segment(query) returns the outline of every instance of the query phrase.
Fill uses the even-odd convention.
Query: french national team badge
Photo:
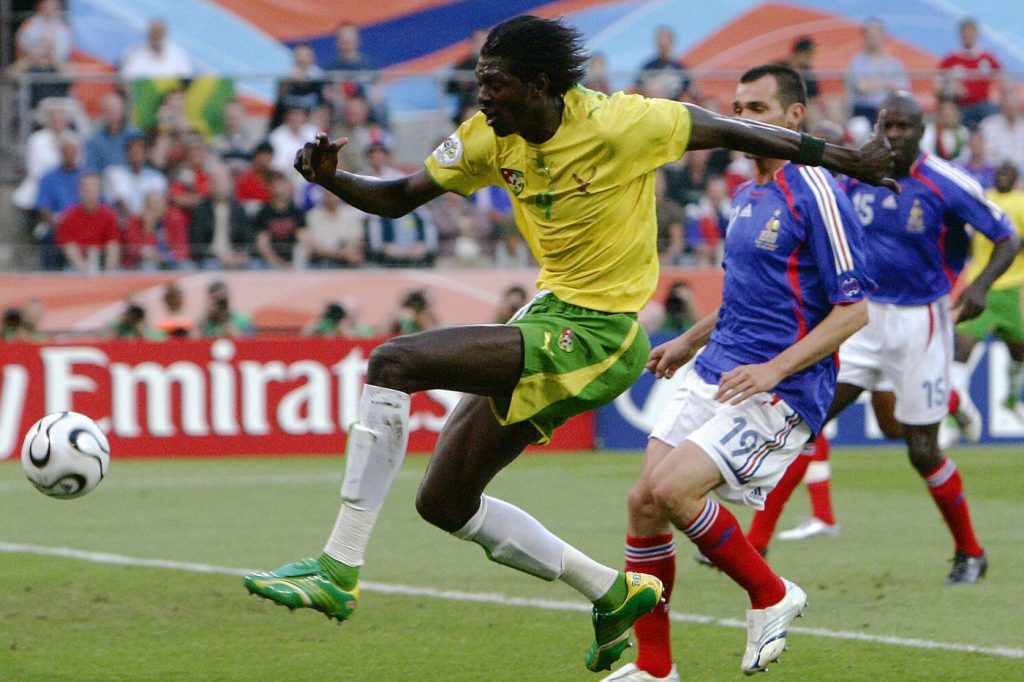
[[[572,330],[568,328],[562,330],[559,336],[558,343],[559,348],[565,352],[572,352],[574,348],[574,336]]]
[[[504,180],[514,195],[517,196],[522,192],[525,187],[524,173],[520,171],[501,167],[500,172]]]
[[[777,246],[778,232],[781,225],[779,218],[781,214],[781,209],[776,209],[771,219],[765,225],[757,237],[755,244],[756,248],[772,251],[776,250]]]
[[[912,206],[910,210],[906,226],[906,231],[914,233],[924,233],[925,227],[923,217],[923,210],[919,199],[915,198]]]

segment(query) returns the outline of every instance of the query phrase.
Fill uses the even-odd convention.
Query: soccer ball
[[[92,419],[79,413],[67,411],[47,415],[35,423],[28,431],[22,444],[21,463],[27,477],[37,489],[49,496],[61,499],[69,499],[79,497],[93,490],[107,473],[110,463],[110,449],[106,436]]]

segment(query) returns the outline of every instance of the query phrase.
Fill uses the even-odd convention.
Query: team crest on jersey
[[[755,246],[760,249],[772,251],[776,250],[777,246],[778,232],[781,225],[779,218],[781,214],[781,209],[776,209],[772,217],[765,225],[756,239]]]
[[[521,171],[505,168],[501,168],[500,172],[504,180],[513,194],[517,196],[522,192],[525,187],[525,181],[523,172]]]
[[[463,145],[460,138],[457,133],[453,133],[438,146],[433,153],[434,157],[441,166],[449,167],[455,165],[462,158],[463,152]]]
[[[923,217],[923,210],[920,204],[920,200],[915,198],[914,202],[910,210],[906,226],[906,231],[913,233],[923,233],[925,229]]]
[[[572,330],[568,328],[562,330],[559,336],[558,343],[559,348],[565,352],[572,352],[574,349],[574,336]]]

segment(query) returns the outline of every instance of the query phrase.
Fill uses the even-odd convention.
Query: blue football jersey
[[[969,254],[969,237],[965,228],[968,224],[995,242],[1008,238],[1015,232],[1004,212],[987,199],[981,185],[964,171],[934,156],[922,154],[911,167],[909,175],[898,180],[902,192],[898,195],[888,189],[852,181],[847,190],[863,227],[868,256],[868,272],[878,288],[868,294],[871,300],[899,305],[926,305],[949,293]]]
[[[864,268],[862,230],[851,205],[830,174],[819,168],[787,163],[766,185],[744,184],[737,190],[725,239],[725,284],[717,324],[703,353],[697,359],[696,370],[706,382],[719,384],[721,374],[738,366],[769,361],[804,336],[828,315],[834,304],[858,302],[873,285]],[[774,389],[816,433],[821,427],[835,390],[837,367],[834,357],[828,357],[786,378]]]

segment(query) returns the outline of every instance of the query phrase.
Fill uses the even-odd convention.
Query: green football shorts
[[[638,322],[635,314],[601,312],[565,303],[550,293],[536,299],[507,323],[520,328],[524,343],[524,365],[521,378],[510,396],[491,397],[491,404],[498,421],[504,425],[526,421],[532,423],[540,433],[535,443],[547,444],[554,429],[573,416],[608,403],[631,386],[643,371],[651,348],[648,336]]]
[[[973,319],[962,322],[956,326],[956,331],[979,340],[984,339],[990,332],[994,332],[999,338],[1014,342],[1024,342],[1024,319],[1021,312],[1021,291],[1019,287],[989,290],[986,297],[986,307],[981,315]]]

